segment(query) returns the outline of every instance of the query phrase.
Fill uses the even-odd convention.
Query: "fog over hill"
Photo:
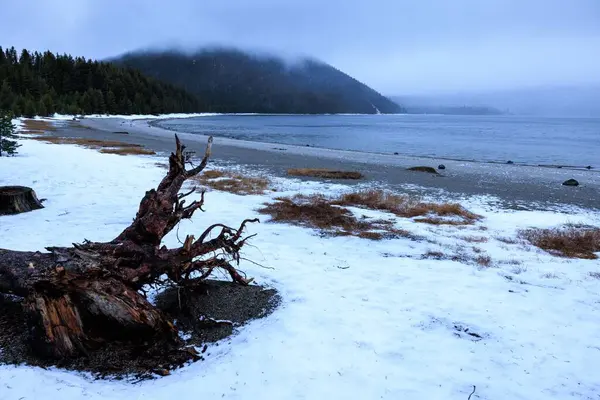
[[[310,58],[296,58],[292,61],[269,54],[252,53],[232,48],[215,47],[203,49],[195,52],[170,51],[145,51],[130,53],[112,60],[117,63],[140,70],[144,74],[180,87],[197,96],[206,111],[234,113],[282,113],[305,114],[342,113],[397,113],[403,111],[400,106],[354,78],[327,64]]]

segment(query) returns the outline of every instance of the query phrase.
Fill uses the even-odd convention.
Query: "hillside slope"
[[[127,54],[113,61],[139,70],[145,74],[180,87],[198,96],[204,110],[215,112],[288,113],[300,114],[331,113],[397,113],[402,111],[401,107],[367,86],[329,65],[313,60],[304,60],[291,65],[273,56],[253,56],[237,50],[220,48],[201,51],[192,55],[175,52],[144,52]]]

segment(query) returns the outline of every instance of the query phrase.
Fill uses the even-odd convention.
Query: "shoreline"
[[[457,160],[377,153],[372,153],[240,140],[216,136],[213,145],[213,158],[217,161],[231,162],[265,170],[276,176],[285,176],[288,168],[326,168],[359,171],[365,175],[365,181],[341,181],[348,184],[369,182],[386,184],[392,190],[411,191],[426,195],[433,195],[442,191],[451,198],[478,195],[497,197],[506,207],[515,208],[531,207],[539,208],[569,205],[592,209],[600,209],[600,171],[583,169],[555,168],[548,166],[537,166]],[[126,120],[117,118],[87,118],[79,121],[83,128],[69,126],[59,127],[54,134],[69,137],[85,137],[107,140],[117,140],[142,145],[159,153],[169,154],[173,146],[173,136],[176,132],[191,151],[202,154],[208,136],[175,131],[156,126],[157,119]],[[420,172],[406,171],[410,167],[426,165],[436,168],[441,162],[446,166],[439,176]],[[581,182],[579,187],[562,187],[562,182],[572,178]],[[124,131],[129,134],[117,134]]]
[[[479,164],[512,165],[532,167],[550,168],[576,170],[595,172],[600,174],[598,167],[590,166],[592,168],[587,168],[587,166],[565,165],[561,164],[532,164],[523,162],[489,161],[482,160],[454,158],[441,156],[439,157],[424,155],[414,155],[402,153],[388,153],[373,151],[362,151],[347,149],[340,149],[307,145],[305,147],[350,153],[384,155],[391,155],[426,160],[466,162]],[[146,123],[151,127],[179,134],[186,132],[159,125],[164,122],[187,118],[181,118],[165,117],[167,118],[146,119],[142,118],[131,121],[136,122]],[[264,145],[269,145],[297,147],[304,147],[300,146],[278,142],[249,141],[231,136],[222,136],[212,135],[216,138],[227,139],[236,141],[240,143],[245,142],[256,143],[260,143]],[[247,116],[260,115],[262,114],[231,114],[234,115]],[[337,114],[340,115],[369,115],[367,114]],[[415,115],[413,114],[385,114],[388,115]],[[206,137],[206,135],[200,134],[194,134],[195,136]],[[331,114],[322,114],[326,116]]]

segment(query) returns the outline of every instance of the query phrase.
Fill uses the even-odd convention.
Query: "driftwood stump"
[[[247,223],[259,220],[244,220],[237,229],[220,224],[211,225],[197,237],[187,235],[181,247],[170,249],[161,244],[163,237],[173,230],[181,220],[189,218],[204,205],[204,191],[198,199],[186,204],[186,197],[195,192],[196,188],[180,194],[184,183],[202,171],[208,163],[212,141],[210,137],[204,157],[198,166],[186,170],[185,148],[176,136],[176,151],[169,157],[169,170],[157,187],[146,192],[133,222],[110,242],[85,241],[72,247],[49,247],[47,253],[14,251],[0,249],[0,292],[22,298],[22,306],[28,316],[31,347],[38,354],[58,359],[83,356],[98,346],[115,341],[142,346],[161,344],[177,352],[181,344],[176,328],[165,314],[147,300],[144,290],[147,284],[157,288],[174,287],[180,289],[190,289],[202,284],[215,269],[225,270],[237,284],[246,285],[252,280],[242,276],[232,264],[240,261],[240,250],[249,237],[243,238],[243,231]]]
[[[37,197],[35,192],[32,188],[21,186],[0,186],[0,215],[15,214],[21,213],[43,208],[43,206]]]

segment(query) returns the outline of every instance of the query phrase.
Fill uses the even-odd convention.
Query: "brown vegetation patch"
[[[155,155],[156,153],[151,150],[139,147],[122,147],[118,148],[104,148],[100,149],[101,153],[109,154],[124,155]]]
[[[32,134],[42,134],[49,131],[56,131],[56,127],[49,121],[45,120],[27,119],[24,119],[22,122],[23,126],[19,133]]]
[[[192,179],[203,185],[219,191],[223,191],[240,195],[248,195],[263,194],[268,189],[271,182],[267,177],[248,176],[229,171],[217,170],[209,170],[200,175],[199,175]]]
[[[77,145],[92,149],[99,150],[101,153],[123,155],[152,155],[157,154],[153,151],[145,148],[138,144],[128,143],[117,141],[93,139],[89,138],[77,138],[50,136],[37,136],[30,139],[55,144],[66,144]]]
[[[420,257],[423,259],[435,259],[439,260],[448,259],[449,257],[443,253],[439,251],[428,251]]]
[[[600,252],[600,228],[588,226],[574,226],[572,225],[548,229],[528,229],[520,232],[521,236],[533,245],[542,249],[554,255],[563,257],[589,259],[598,259],[596,252]]]
[[[356,180],[361,179],[365,176],[361,173],[356,171],[344,171],[325,169],[303,168],[297,169],[288,169],[287,172],[288,175],[295,176],[314,177],[328,179],[349,179]]]
[[[270,215],[273,222],[283,222],[317,229],[326,235],[341,236],[355,236],[368,239],[377,240],[386,238],[409,237],[410,233],[404,230],[396,229],[392,221],[380,220],[357,219],[348,209],[332,204],[329,198],[319,195],[308,196],[300,195],[292,197],[285,197],[277,198],[275,202],[267,204],[257,212]]]
[[[428,251],[421,256],[421,259],[448,260],[458,262],[465,264],[477,265],[481,267],[492,267],[492,260],[490,256],[485,254],[480,254],[474,257],[466,252],[464,248],[457,248],[453,253],[447,254],[440,251]],[[480,251],[475,253],[481,253]]]
[[[417,199],[404,195],[399,195],[382,190],[367,190],[344,194],[332,202],[337,205],[362,207],[375,210],[388,211],[398,216],[407,218],[422,217],[414,220],[417,222],[439,225],[466,225],[474,223],[482,217],[467,210],[459,204],[455,203],[433,203],[423,202]]]
[[[480,255],[475,258],[475,262],[481,266],[484,267],[490,267],[492,263],[492,260],[490,256],[488,255]]]
[[[96,139],[86,138],[74,138],[51,136],[43,136],[39,137],[31,138],[34,140],[42,141],[55,144],[73,144],[95,149],[100,148],[141,148],[142,146],[138,144],[134,144],[117,141],[108,141]]]
[[[415,167],[411,167],[406,169],[410,171],[423,172],[438,175],[440,175],[439,174],[435,168],[426,166],[417,166]]]

